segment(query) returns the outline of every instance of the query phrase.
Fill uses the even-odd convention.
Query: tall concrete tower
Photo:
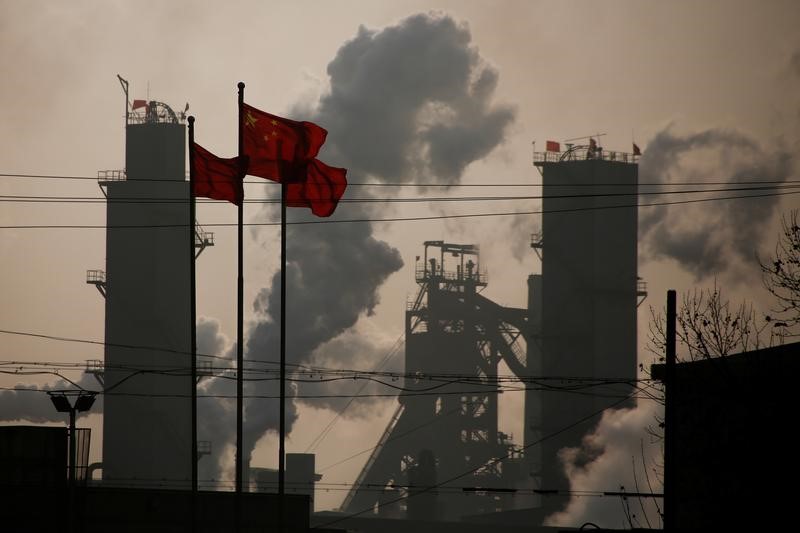
[[[185,125],[169,107],[159,102],[149,102],[144,112],[129,112],[126,122],[126,171],[100,173],[100,183],[107,196],[106,269],[104,285],[106,299],[105,334],[103,453],[103,479],[105,483],[122,486],[189,488],[191,476],[191,390],[193,385],[190,374],[190,261],[186,250],[191,228],[188,223],[188,185],[185,174]]]
[[[601,416],[590,416],[633,392],[631,382],[637,378],[637,306],[645,293],[637,275],[637,212],[638,168],[635,157],[629,154],[604,152],[593,144],[587,147],[571,147],[564,153],[536,153],[535,162],[543,177],[543,201],[542,232],[533,238],[532,245],[542,258],[542,273],[529,278],[529,312],[532,342],[528,343],[528,364],[536,366],[530,371],[546,377],[564,377],[559,381],[551,381],[552,390],[529,391],[526,401],[526,445],[546,437],[542,444],[529,447],[533,474],[545,489],[570,489],[558,453],[559,449],[581,445],[581,438],[596,426]],[[547,497],[542,499],[542,506],[555,511],[565,503],[565,499]],[[597,380],[591,384],[571,377]],[[632,400],[616,406],[631,407]]]

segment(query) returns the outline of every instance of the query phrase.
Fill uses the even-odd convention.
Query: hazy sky
[[[98,170],[124,167],[124,100],[116,74],[130,80],[131,98],[159,100],[197,116],[197,141],[220,155],[234,155],[236,147],[236,82],[245,81],[247,102],[269,112],[317,120],[332,132],[321,159],[351,168],[351,180],[532,184],[541,180],[531,161],[531,144],[601,133],[605,149],[629,151],[633,139],[645,152],[639,176],[642,181],[797,179],[796,155],[800,136],[800,4],[793,1],[642,2],[441,1],[339,2],[40,1],[0,0],[0,173],[94,176]],[[313,353],[330,365],[347,342],[360,348],[347,362],[374,367],[402,332],[406,299],[414,294],[413,267],[425,239],[480,244],[491,283],[484,294],[504,305],[525,306],[527,275],[541,269],[527,242],[540,221],[532,216],[373,224],[360,238],[382,248],[356,248],[350,257],[356,268],[373,253],[385,259],[385,278],[376,279],[372,299],[353,315],[354,327]],[[640,275],[649,283],[649,304],[661,306],[667,287],[683,291],[718,282],[731,298],[749,298],[765,311],[770,303],[760,284],[753,253],[768,253],[776,240],[778,213],[800,205],[797,195],[725,207],[723,202],[640,212]],[[104,268],[104,229],[0,229],[0,329],[103,340],[103,298],[85,282],[85,269]],[[198,264],[198,312],[219,322],[221,335],[235,337],[235,229],[216,227],[216,246],[203,252]],[[275,227],[247,231],[245,289],[247,321],[262,322],[279,254]],[[337,462],[356,443],[371,445],[381,433],[392,406],[382,401],[338,423],[318,449],[317,467]],[[35,224],[105,224],[105,204],[28,204],[3,202],[0,226]],[[0,360],[79,361],[102,357],[101,347],[1,335]],[[0,195],[101,196],[95,181],[0,178]],[[537,201],[505,203],[388,206],[368,213],[397,216],[538,209]],[[287,451],[303,451],[334,412],[301,404]],[[201,223],[235,223],[234,207],[202,205],[197,215]],[[351,482],[367,455],[324,473],[326,482]],[[519,400],[507,400],[503,420],[518,441],[522,437]],[[253,466],[275,465],[275,439],[268,436],[257,445]],[[248,203],[245,214],[249,221],[274,221],[277,213]],[[42,377],[0,376],[0,386],[53,381]],[[343,492],[319,493],[317,508],[338,506]],[[363,212],[356,204],[342,204],[335,216],[349,219]],[[297,256],[305,254],[302,243],[325,235],[298,232]],[[268,195],[269,185],[248,185],[248,197]],[[642,345],[648,312],[640,307],[640,341]],[[94,431],[93,456],[99,455],[101,431]],[[476,190],[456,188],[446,194],[463,195]],[[537,194],[530,186],[507,192]],[[363,189],[350,188],[347,195],[367,195]],[[101,417],[91,416],[89,424],[98,429]],[[423,13],[416,26],[406,18]]]

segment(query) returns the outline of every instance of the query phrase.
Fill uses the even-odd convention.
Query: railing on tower
[[[433,277],[437,277],[446,281],[462,281],[468,279],[474,280],[477,285],[484,285],[488,284],[488,274],[486,270],[479,272],[472,272],[471,275],[457,271],[442,270],[438,269],[433,273],[430,268],[426,269],[418,265],[415,270],[415,275],[417,283],[425,281]]]
[[[647,289],[647,283],[640,277],[638,277],[636,283],[637,307],[641,305],[646,299],[648,294]]]
[[[188,103],[183,112],[175,113],[170,106],[162,102],[154,101],[150,101],[140,107],[128,111],[128,124],[161,124],[168,123],[181,124],[185,122]]]
[[[196,251],[195,258],[199,257],[199,256],[205,248],[210,246],[214,246],[214,233],[205,231],[196,220],[195,223],[195,247]]]
[[[640,156],[632,153],[617,151],[609,151],[597,148],[593,149],[586,147],[573,147],[563,151],[534,151],[533,156],[533,161],[534,165],[545,163],[551,163],[565,161],[594,160],[614,161],[616,162],[633,164],[638,163]]]
[[[87,284],[95,285],[97,289],[104,298],[106,297],[106,273],[102,270],[92,269],[94,270],[87,270],[86,281]]]
[[[127,178],[125,169],[116,169],[112,170],[98,170],[97,175],[97,180],[101,185],[105,183],[112,182],[126,181]]]

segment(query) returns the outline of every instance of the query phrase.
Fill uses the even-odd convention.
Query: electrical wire
[[[402,197],[380,198],[371,197],[355,198],[341,198],[338,204],[357,203],[426,203],[449,202],[477,202],[555,199],[609,198],[713,193],[722,192],[738,192],[776,190],[794,190],[800,188],[800,185],[788,185],[783,184],[767,186],[731,187],[708,189],[695,189],[672,191],[648,191],[566,194],[499,196],[465,196],[443,197]],[[48,203],[71,204],[186,204],[190,201],[185,198],[157,198],[153,197],[117,198],[73,196],[0,195],[0,202],[11,203]],[[245,199],[243,203],[266,204],[280,204],[280,198],[257,198]],[[208,203],[217,204],[217,201],[206,199],[195,199],[196,203]],[[571,185],[566,184],[559,186],[568,190]]]
[[[327,436],[340,418],[354,402],[355,398],[351,398],[336,414],[312,441],[306,448],[305,453],[315,450]],[[375,366],[374,371],[380,371],[396,353],[400,346],[404,345],[404,334],[401,334],[381,361]],[[357,394],[361,394],[369,382],[364,382],[357,392]]]
[[[430,387],[397,387],[370,376],[365,372],[346,376],[320,380],[308,380],[289,377],[285,381],[320,384],[335,381],[360,381],[364,383],[373,382],[395,389],[398,393],[378,394],[363,394],[363,386],[354,394],[294,394],[293,399],[316,399],[349,398],[348,406],[357,398],[378,397],[392,398],[435,395],[441,397],[445,396],[470,394],[484,396],[497,393],[530,391],[567,393],[595,398],[620,398],[619,386],[634,388],[638,393],[637,398],[663,403],[661,391],[650,384],[640,384],[642,380],[622,379],[571,378],[565,381],[573,384],[556,386],[540,383],[552,378],[541,378],[534,380],[510,376],[503,382],[493,380],[490,382],[482,381],[475,376],[468,376],[468,379],[458,378],[444,380],[440,379],[428,379],[428,381],[441,381],[438,385]],[[187,371],[139,369],[130,370],[127,375],[102,391],[88,390],[65,377],[61,371],[35,369],[26,371],[19,367],[14,370],[0,370],[0,374],[29,376],[36,375],[54,375],[67,381],[79,390],[99,394],[144,397],[188,397],[187,395],[144,393],[113,393],[112,391],[129,379],[141,375],[156,375],[174,377],[187,377],[192,375]],[[2,389],[12,391],[38,392],[57,390],[67,392],[72,390],[51,388],[33,389],[24,387]],[[447,388],[457,385],[468,385],[485,387],[474,391],[452,391]],[[279,381],[279,376],[266,379],[242,377],[245,382]],[[236,396],[218,394],[199,396],[205,398],[232,398]],[[211,376],[215,378],[232,380],[236,379],[234,374],[229,376],[221,375]],[[249,395],[245,397],[270,399],[274,396]],[[603,392],[601,388],[615,385],[608,394]],[[534,385],[520,387],[519,384]],[[562,384],[565,379],[557,378]],[[649,389],[657,391],[652,393]]]
[[[311,527],[314,529],[326,528],[345,520],[350,519],[400,501],[406,499],[430,492],[459,479],[483,469],[499,463],[515,454],[542,443],[563,433],[600,415],[607,410],[614,408],[619,405],[632,398],[632,394],[603,408],[591,413],[564,427],[546,435],[503,456],[492,459],[486,463],[474,468],[469,469],[457,475],[440,482],[422,488],[422,490],[405,495],[386,501],[378,503],[355,513],[348,514],[344,516],[317,526]]]
[[[546,495],[569,495],[599,497],[605,496],[616,497],[648,497],[659,498],[663,497],[663,493],[647,492],[635,492],[580,489],[540,489],[505,487],[459,486],[438,487],[436,493],[472,495],[476,493],[504,493],[510,495],[527,495],[531,494]],[[102,481],[103,486],[149,485],[172,486],[185,486],[189,480],[173,478],[115,478]],[[285,481],[287,489],[296,492],[314,488],[323,491],[349,490],[350,484],[343,482],[295,482]],[[421,489],[427,487],[420,485],[398,484],[381,485],[373,484],[363,484],[363,490],[373,492],[384,492],[388,489]],[[197,480],[209,486],[233,486],[236,480],[207,478]],[[278,481],[250,481],[253,486],[262,489],[277,488]]]
[[[22,336],[56,341],[78,343],[110,347],[130,349],[137,349],[182,355],[191,355],[191,352],[161,347],[115,343],[93,340],[75,338],[12,330],[0,329],[0,334],[4,334]],[[279,365],[279,361],[255,359],[249,359],[245,362]],[[229,358],[212,354],[198,353],[196,355],[200,357],[205,357],[229,361],[233,361]],[[303,365],[287,363],[288,366],[299,367]]]
[[[440,418],[431,418],[431,419],[422,424],[416,426],[394,437],[387,439],[384,443],[362,450],[351,455],[319,469],[319,472],[324,472],[351,460],[364,454],[372,451],[384,445],[397,440],[401,438],[440,421]],[[449,416],[461,410],[460,406],[444,413],[441,417]]]
[[[512,392],[536,391],[553,392],[560,392],[590,396],[596,398],[607,398],[611,399],[630,398],[649,400],[648,397],[626,395],[621,393],[617,394],[587,394],[580,391],[557,391],[535,387],[502,387],[494,389],[468,390],[451,390],[414,392],[414,389],[400,394],[403,398],[410,397],[439,396],[473,396]],[[105,391],[98,391],[86,389],[76,383],[71,382],[75,388],[82,391],[100,395],[120,397],[176,399],[193,397],[189,394],[177,393],[146,393],[124,392],[110,392],[111,387]],[[358,395],[348,394],[296,394],[290,398],[298,400],[361,398],[398,398],[398,393],[363,393]],[[76,389],[38,389],[22,387],[0,387],[0,390],[12,392],[35,392],[39,393],[56,392],[70,392]],[[198,394],[197,399],[236,399],[236,394]],[[243,394],[244,399],[279,399],[280,395],[258,394]],[[60,374],[53,372],[40,372],[39,374],[51,374],[63,378]],[[142,373],[133,373],[125,378],[126,380]]]
[[[405,181],[407,182],[349,182],[347,186],[380,187],[512,187],[549,186],[563,186],[560,184],[506,183],[488,183],[470,184],[460,183],[418,182]],[[97,176],[44,174],[32,174],[0,173],[0,177],[13,178],[47,179],[80,180],[100,181]],[[651,186],[704,185],[726,185],[733,182],[717,180],[708,181],[698,180],[685,180],[667,183],[653,182],[639,182],[638,185]],[[741,184],[767,184],[800,183],[800,180],[764,180],[748,177],[744,177],[732,183]],[[166,179],[162,180],[150,178],[125,178],[123,181],[175,184],[183,180]],[[579,184],[570,184],[570,186],[630,186],[631,183],[610,182],[597,184],[593,183]],[[244,181],[245,184],[271,184],[276,183],[269,180],[261,179],[257,180]]]
[[[617,209],[681,205],[719,201],[766,198],[800,194],[800,191],[783,192],[747,195],[740,195],[684,200],[604,206],[593,206],[578,208],[552,209],[548,210],[458,214],[403,217],[307,220],[301,221],[287,221],[286,225],[308,225],[354,223],[406,222],[451,219],[478,218],[531,215],[578,212]],[[0,229],[132,229],[159,228],[187,228],[188,224],[156,224],[108,225],[76,224],[68,225],[31,224],[29,225],[1,225]],[[279,226],[282,222],[249,222],[242,225],[249,227],[258,227]],[[202,227],[237,227],[237,223],[205,223]]]
[[[614,491],[584,489],[580,490],[556,489],[540,489],[505,487],[459,486],[438,487],[436,493],[453,494],[462,494],[466,496],[483,493],[502,493],[510,496],[517,495],[570,495],[590,497],[622,497],[626,498],[641,497],[663,498],[663,493]],[[133,487],[144,485],[178,487],[185,486],[190,480],[171,478],[115,478],[102,480],[102,486]],[[322,491],[348,491],[350,484],[342,482],[292,482],[286,481],[287,489],[293,492],[306,491],[313,488]],[[419,485],[393,484],[382,486],[375,484],[363,484],[363,490],[370,492],[384,492],[388,489],[400,489],[409,490],[425,488]],[[207,478],[197,480],[207,487],[233,487],[236,480]],[[278,481],[250,481],[251,485],[259,489],[277,489]],[[274,494],[273,492],[259,491],[263,493]]]
[[[388,379],[412,379],[418,381],[437,381],[466,380],[478,378],[476,374],[465,374],[441,372],[422,373],[418,372],[396,372],[375,370],[371,371],[296,364],[288,364],[295,368],[292,375],[329,375],[344,376],[349,380],[362,375],[380,377]],[[190,352],[146,345],[110,343],[100,341],[13,330],[0,329],[0,334],[6,334],[64,342],[85,343],[107,347],[114,347],[172,353],[182,355],[191,355]],[[610,377],[602,378],[590,376],[529,376],[521,377],[511,374],[499,374],[490,376],[492,380],[497,382],[512,381],[535,382],[547,380],[562,381],[587,381],[606,384],[641,382],[645,383],[658,381],[650,378],[641,378],[633,379],[618,377]],[[0,360],[0,366],[21,366],[28,365],[57,367],[62,365],[72,370],[78,370],[86,366],[86,362],[63,362]],[[147,371],[162,366],[172,369],[172,373],[180,371],[189,372],[190,366],[161,365],[148,363]],[[278,375],[279,369],[266,369],[250,368],[243,371],[250,373],[261,373]],[[112,366],[103,366],[110,369],[139,371],[143,368],[120,365]],[[229,358],[208,354],[197,354],[198,356],[214,358],[232,362]],[[247,359],[246,362],[277,364],[277,361]],[[222,370],[235,370],[233,366],[217,367]],[[318,379],[306,379],[308,383],[318,382]]]

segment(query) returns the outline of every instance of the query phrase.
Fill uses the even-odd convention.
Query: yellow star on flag
[[[246,125],[250,127],[254,127],[254,126],[258,120],[258,119],[253,116],[248,110],[245,117]]]
[[[273,126],[277,126],[278,124],[278,122],[277,121],[273,119],[271,122],[271,123]]]

